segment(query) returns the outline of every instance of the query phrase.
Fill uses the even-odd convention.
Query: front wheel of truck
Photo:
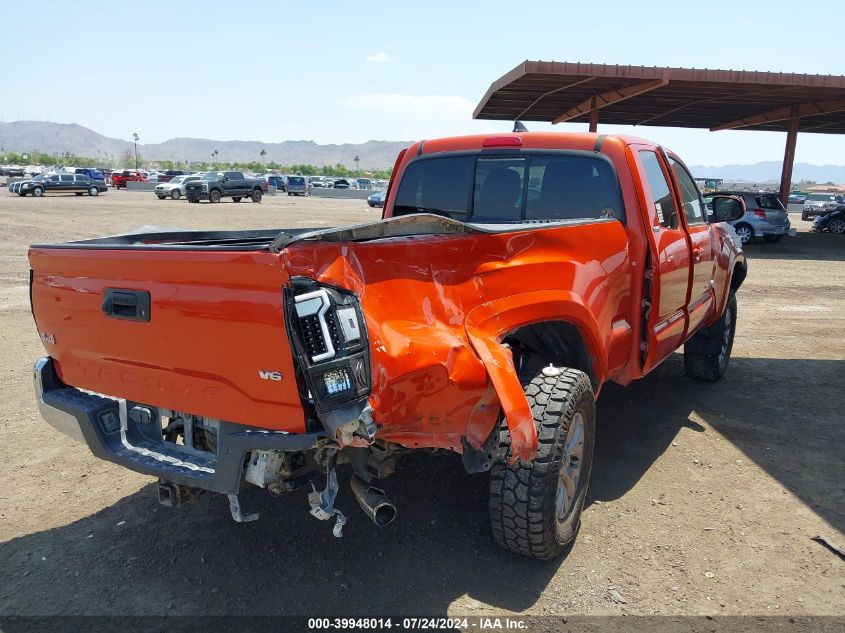
[[[716,382],[724,376],[730,359],[735,335],[737,314],[737,304],[735,292],[731,291],[723,315],[717,322],[694,335],[684,346],[684,363],[686,374],[691,378],[707,382]],[[708,349],[702,349],[698,337],[711,342],[716,341],[711,345],[707,345]]]
[[[510,436],[504,423],[500,431],[499,458],[490,470],[489,507],[491,526],[494,539],[499,545],[516,553],[543,560],[553,559],[564,553],[573,543],[578,531],[591,471],[595,439],[595,406],[593,390],[588,375],[576,369],[547,367],[533,372],[522,381],[538,433],[538,453],[531,462],[520,460],[510,465]]]

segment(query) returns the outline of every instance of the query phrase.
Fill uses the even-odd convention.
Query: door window
[[[704,224],[707,216],[704,205],[699,191],[693,179],[683,165],[670,156],[669,160],[680,188],[684,211],[688,226]]]
[[[652,202],[660,224],[668,228],[677,228],[678,224],[677,217],[677,209],[671,193],[671,188],[661,167],[657,154],[650,150],[641,150],[638,155],[645,169],[652,195]]]

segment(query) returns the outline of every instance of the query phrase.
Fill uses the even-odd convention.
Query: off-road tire
[[[538,453],[532,462],[520,460],[510,465],[510,436],[505,422],[500,428],[498,456],[490,471],[489,510],[493,538],[501,546],[516,553],[542,560],[553,559],[566,552],[574,541],[580,526],[580,517],[586,497],[592,463],[595,438],[595,406],[593,390],[587,374],[574,369],[562,368],[557,376],[546,376],[541,367],[522,377],[523,386],[532,411],[538,434]],[[557,500],[560,475],[569,428],[577,413],[583,423],[583,447],[581,451],[580,476],[570,505],[562,520],[557,517]]]
[[[257,190],[253,190],[250,197],[253,203],[260,203],[262,200],[263,195],[261,191],[256,189]]]
[[[174,200],[179,200],[181,197],[181,190],[179,189],[173,189],[170,194],[171,199]]]
[[[209,192],[209,201],[212,203],[218,203],[221,201],[222,195],[220,191],[216,189],[214,189]]]
[[[688,351],[686,345],[684,349],[684,365],[687,376],[694,379],[709,382],[715,382],[721,379],[724,375],[730,360],[737,322],[737,305],[735,293],[731,290],[725,310],[716,325],[727,328],[728,338],[723,338],[721,348],[719,353],[712,354]]]

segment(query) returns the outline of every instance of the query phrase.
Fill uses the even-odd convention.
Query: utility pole
[[[139,135],[137,133],[133,133],[134,145],[135,168],[137,171],[138,167],[138,161],[137,144],[139,139]]]

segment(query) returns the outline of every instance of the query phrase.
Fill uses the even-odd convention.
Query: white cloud
[[[390,57],[387,53],[383,52],[377,52],[379,53],[372,54],[365,57],[365,61],[369,62],[378,63],[385,63],[391,61]]]

